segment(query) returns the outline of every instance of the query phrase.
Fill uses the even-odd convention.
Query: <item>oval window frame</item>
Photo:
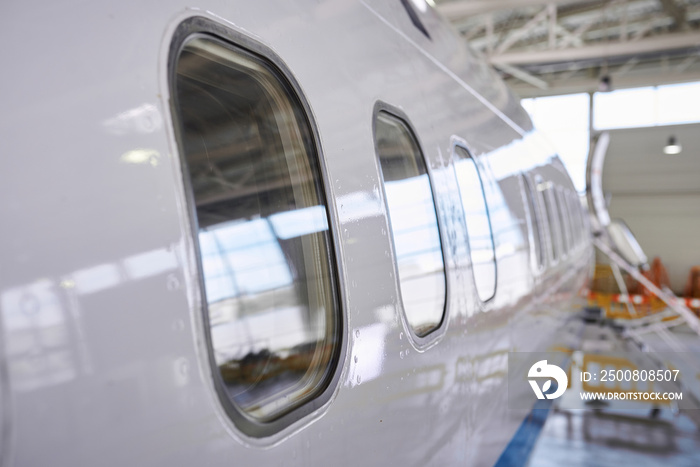
[[[491,217],[491,209],[489,205],[484,182],[484,177],[480,165],[466,141],[458,137],[453,137],[451,141],[450,151],[451,163],[455,172],[455,179],[457,184],[460,204],[464,218],[467,236],[467,243],[469,254],[470,267],[472,271],[471,277],[475,295],[483,312],[491,309],[498,291],[499,276],[498,271],[498,260],[496,243],[496,239],[494,235]],[[493,255],[494,273],[494,285],[492,294],[487,299],[482,299],[479,293],[474,268],[471,244],[469,234],[469,223],[463,206],[461,188],[457,174],[455,162],[457,146],[465,151],[474,165],[480,182],[481,191],[486,209],[491,241]]]
[[[338,241],[337,214],[332,194],[327,183],[328,173],[317,125],[310,105],[291,71],[278,55],[269,48],[247,36],[244,32],[232,29],[204,16],[195,15],[185,18],[175,28],[169,43],[167,58],[167,84],[170,123],[181,183],[180,195],[184,203],[188,253],[192,260],[190,271],[197,274],[191,289],[195,293],[194,307],[190,303],[190,309],[199,325],[195,331],[197,340],[202,340],[200,360],[205,375],[210,376],[209,382],[221,409],[240,434],[252,441],[272,437],[292,426],[311,421],[321,415],[339,389],[339,383],[347,353],[347,304],[342,269],[339,263],[341,252]],[[261,422],[245,415],[226,393],[219,370],[215,362],[209,320],[209,314],[204,285],[204,276],[198,236],[198,221],[187,160],[182,143],[176,85],[177,65],[180,54],[189,41],[198,37],[205,37],[234,50],[239,50],[260,60],[280,82],[282,88],[291,91],[290,100],[295,100],[303,113],[311,140],[313,161],[318,172],[319,193],[325,202],[328,230],[327,260],[332,282],[332,291],[336,306],[336,348],[321,389],[313,397],[270,421]]]
[[[445,334],[449,318],[451,290],[448,267],[448,258],[445,249],[446,240],[440,216],[432,170],[424,151],[422,143],[414,126],[406,113],[401,109],[384,101],[378,100],[375,104],[372,115],[372,137],[375,155],[376,168],[381,188],[382,205],[386,211],[387,230],[389,234],[394,275],[394,287],[401,312],[399,314],[406,332],[416,350],[423,351],[437,344]],[[377,147],[377,137],[376,126],[379,113],[385,113],[398,120],[405,126],[417,145],[426,168],[426,173],[428,177],[436,219],[436,224],[440,241],[440,247],[443,263],[443,273],[445,281],[445,288],[444,301],[441,320],[439,324],[425,335],[420,336],[414,330],[406,314],[399,274],[395,242],[391,225],[390,215],[385,188],[385,184]]]

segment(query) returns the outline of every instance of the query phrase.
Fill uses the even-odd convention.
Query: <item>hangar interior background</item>
[[[608,131],[611,136],[603,172],[603,184],[611,216],[624,219],[650,258],[659,256],[668,270],[672,289],[681,296],[691,267],[700,265],[700,144],[700,0],[428,0],[450,21],[473,50],[486,57],[523,101],[538,128],[548,136],[571,172],[578,191],[585,191],[585,165],[591,148],[589,143],[602,131]],[[672,136],[683,148],[679,154],[665,154],[663,150]]]

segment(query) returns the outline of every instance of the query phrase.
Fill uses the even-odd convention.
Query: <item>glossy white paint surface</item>
[[[3,109],[0,118],[0,240],[2,456],[5,465],[221,465],[493,465],[524,416],[507,411],[505,381],[508,350],[548,350],[561,320],[570,314],[570,298],[584,278],[591,248],[585,244],[552,269],[533,276],[519,173],[528,169],[561,186],[573,188],[563,166],[538,139],[520,105],[488,68],[471,55],[429,9],[419,13],[431,35],[431,41],[414,27],[400,2],[299,0],[274,3],[202,0],[193,9],[189,3],[53,3],[16,2],[5,7],[0,19]],[[299,84],[317,123],[328,194],[333,201],[331,228],[339,255],[346,347],[335,394],[322,409],[269,438],[254,440],[239,432],[226,417],[215,394],[203,341],[200,299],[179,159],[170,116],[167,60],[173,32],[182,20],[198,14],[272,49]],[[399,108],[408,116],[427,159],[434,186],[447,272],[447,309],[443,333],[423,346],[411,340],[400,308],[395,267],[372,132],[372,113],[377,99]],[[450,154],[453,136],[465,141],[480,166],[493,219],[499,276],[495,298],[484,305],[476,297],[466,241],[466,228]]]

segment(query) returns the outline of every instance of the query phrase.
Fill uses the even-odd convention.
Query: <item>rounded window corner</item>
[[[491,214],[484,187],[484,180],[476,160],[464,144],[458,141],[453,147],[451,156],[453,160],[455,173],[466,224],[467,237],[474,284],[479,301],[484,305],[496,296],[498,277],[497,257],[492,225]]]
[[[373,126],[375,149],[378,159],[378,165],[394,255],[400,305],[409,332],[418,348],[429,344],[446,322],[448,289],[448,283],[445,271],[445,257],[442,234],[430,171],[418,138],[408,119],[402,111],[379,100],[375,105],[373,115]]]
[[[205,18],[193,17],[182,22],[171,42],[169,85],[175,138],[177,143],[196,259],[208,360],[218,398],[233,424],[248,438],[270,437],[324,407],[337,387],[346,342],[336,248],[317,131],[309,107],[288,70],[263,47]]]

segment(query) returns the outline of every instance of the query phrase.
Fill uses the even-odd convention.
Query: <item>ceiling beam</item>
[[[537,88],[521,82],[512,80],[507,81],[509,87],[521,98],[588,92],[599,92],[599,78],[585,78],[554,79],[549,81],[547,89]],[[700,81],[700,71],[688,71],[681,73],[664,73],[659,70],[655,72],[649,71],[637,74],[627,74],[620,76],[613,76],[612,82],[613,90],[620,89],[668,84]]]
[[[437,5],[437,10],[445,16],[449,20],[453,20],[464,17],[502,10],[513,9],[535,6],[543,6],[549,4],[561,5],[575,3],[580,0],[468,0],[466,1],[454,1],[447,3]]]
[[[581,38],[581,33],[576,32],[572,33],[558,23],[555,27],[558,33],[562,36],[562,41],[556,46],[559,48],[563,48],[571,44],[576,47],[580,47],[584,45],[583,41]],[[554,48],[552,45],[550,48]]]
[[[572,49],[540,50],[502,53],[490,57],[491,63],[495,65],[501,64],[520,65],[565,62],[590,59],[599,59],[675,50],[700,46],[700,33],[681,33],[665,35],[641,40],[593,45]]]
[[[675,72],[678,73],[682,73],[689,68],[696,60],[697,62],[698,56],[696,55],[692,55],[688,57],[681,63],[681,64],[676,67]]]
[[[666,13],[674,19],[675,25],[675,29],[681,29],[687,27],[687,18],[686,9],[677,4],[676,0],[660,0],[660,4],[661,3]]]
[[[522,27],[511,32],[505,40],[499,44],[496,50],[496,54],[501,54],[524,37],[535,28],[544,20],[548,17],[548,8],[545,8],[530,20]]]
[[[547,7],[549,20],[548,29],[548,34],[549,48],[554,48],[556,44],[556,37],[557,15],[557,6],[551,2]]]
[[[533,75],[515,67],[505,64],[500,64],[495,66],[505,72],[522,81],[532,85],[542,90],[547,90],[549,86],[547,82]]]
[[[612,73],[615,76],[621,76],[627,73],[631,70],[639,63],[639,59],[635,57],[633,57],[620,67]]]

